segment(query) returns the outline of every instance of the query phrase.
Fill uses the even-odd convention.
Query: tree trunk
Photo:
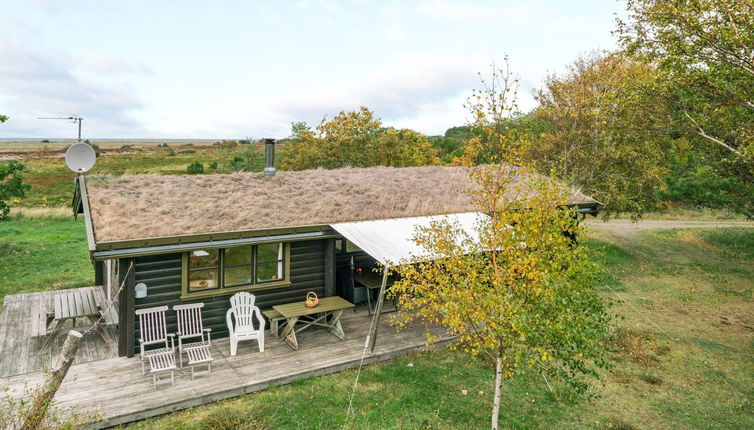
[[[492,430],[498,430],[498,421],[500,408],[500,404],[502,383],[502,357],[497,357],[496,361],[495,390],[493,403],[492,422]]]
[[[42,386],[36,389],[20,430],[30,430],[38,428],[43,421],[56,392],[61,384],[74,360],[81,341],[83,337],[81,333],[71,330],[68,335],[58,359],[56,366],[47,376]]]

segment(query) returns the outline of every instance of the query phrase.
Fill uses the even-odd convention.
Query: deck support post
[[[134,260],[128,259],[118,259],[118,274],[119,272],[118,286],[126,284],[120,291],[117,298],[118,304],[118,355],[122,356],[133,357],[135,345],[134,338],[134,312],[135,310],[134,301],[135,270],[132,266]]]
[[[375,310],[375,314],[373,320],[367,340],[367,344],[370,353],[373,353],[376,343],[379,322],[386,289],[387,280],[390,267],[386,265],[383,268],[383,277]],[[367,295],[371,292],[367,291]]]
[[[103,287],[105,283],[104,278],[104,262],[102,261],[97,261],[94,263],[95,277],[95,283],[94,281],[95,286],[98,286]]]
[[[325,239],[324,265],[325,269],[324,278],[324,296],[328,297],[336,295],[335,281],[336,269],[335,244],[335,239]]]

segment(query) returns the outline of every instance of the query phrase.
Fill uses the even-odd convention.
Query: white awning
[[[429,227],[432,222],[447,220],[450,224],[459,226],[472,240],[478,240],[478,223],[487,216],[479,212],[463,213],[442,215],[353,222],[332,224],[331,227],[346,238],[382,264],[388,266],[400,263],[425,261],[431,258],[430,252],[418,245],[412,239],[420,227]]]

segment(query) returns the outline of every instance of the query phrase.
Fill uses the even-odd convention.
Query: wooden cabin
[[[466,190],[471,185],[466,171],[460,167],[427,166],[404,168],[373,167],[289,172],[244,173],[182,176],[146,175],[115,177],[82,177],[78,179],[74,199],[74,210],[85,217],[88,246],[95,269],[97,285],[101,285],[108,300],[115,301],[118,311],[118,350],[120,356],[132,356],[138,349],[139,328],[133,311],[144,308],[201,301],[205,303],[203,314],[205,327],[211,328],[213,339],[228,336],[225,317],[231,295],[239,291],[251,291],[257,298],[257,305],[263,310],[279,304],[303,300],[307,292],[314,291],[320,296],[343,295],[355,300],[343,279],[354,266],[368,268],[375,264],[375,259],[357,247],[332,226],[338,223],[463,213],[476,210]],[[602,206],[600,202],[574,191],[568,203],[582,213],[596,213]],[[176,331],[176,320],[168,313],[168,331]]]

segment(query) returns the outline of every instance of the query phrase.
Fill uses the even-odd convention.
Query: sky
[[[483,76],[489,76],[492,64],[500,65],[508,55],[511,69],[520,79],[519,106],[526,112],[537,105],[533,95],[550,73],[562,74],[579,55],[617,48],[613,34],[616,15],[625,12],[622,0],[502,0],[356,1],[312,0],[308,1],[78,0],[13,0],[0,4],[0,113],[11,117],[0,127],[0,138],[48,138],[75,137],[77,127],[67,121],[41,120],[37,117],[79,115],[83,116],[83,138],[251,138],[288,136],[293,121],[304,121],[313,126],[341,111],[367,106],[388,126],[411,128],[430,135],[442,134],[449,127],[465,124],[470,117],[463,104]]]

